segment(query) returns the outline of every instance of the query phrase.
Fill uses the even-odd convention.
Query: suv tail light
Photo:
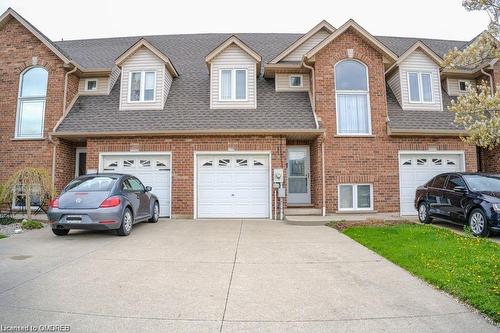
[[[52,208],[58,208],[59,198],[57,197],[53,199],[52,199],[49,204],[49,207]]]
[[[100,208],[108,208],[115,207],[119,205],[120,205],[121,201],[119,197],[110,197],[106,199],[101,203]]]

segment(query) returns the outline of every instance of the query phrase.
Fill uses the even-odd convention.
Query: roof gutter
[[[167,135],[172,136],[195,136],[212,135],[216,136],[227,135],[235,135],[239,136],[244,135],[305,135],[309,134],[312,135],[320,135],[326,131],[323,129],[286,129],[282,130],[270,129],[263,130],[255,129],[240,129],[236,130],[218,129],[211,129],[209,130],[181,130],[159,131],[126,131],[104,132],[54,132],[50,133],[51,136],[56,137],[111,137],[134,136],[163,136]]]
[[[467,131],[463,130],[428,130],[406,129],[396,129],[388,127],[388,135],[393,136],[405,136],[409,135],[414,136],[464,136],[468,135]]]

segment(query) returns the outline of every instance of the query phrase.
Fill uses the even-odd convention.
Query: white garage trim
[[[103,166],[103,162],[104,156],[120,156],[124,155],[129,156],[151,155],[155,156],[168,156],[170,162],[169,171],[170,169],[169,176],[169,191],[170,191],[169,195],[170,199],[169,210],[169,218],[172,219],[172,183],[173,165],[172,152],[150,152],[146,151],[136,152],[125,151],[121,152],[99,152],[99,173],[104,173]]]
[[[434,155],[447,156],[445,155],[454,156],[458,156],[459,160],[458,171],[461,172],[465,171],[466,167],[465,156],[465,151],[452,151],[448,150],[444,151],[438,150],[431,151],[427,150],[425,151],[398,151],[398,179],[399,187],[398,185],[399,192],[399,196],[400,214],[404,216],[403,207],[403,195],[401,185],[402,187],[402,171],[401,167],[402,157],[405,155]],[[447,172],[446,170],[442,172]]]
[[[193,215],[194,219],[198,218],[197,198],[198,196],[198,167],[197,167],[199,155],[265,155],[268,159],[268,203],[269,207],[268,218],[272,217],[272,195],[271,191],[272,171],[272,155],[270,151],[195,151],[193,154],[194,157],[193,160],[194,179],[193,184]]]

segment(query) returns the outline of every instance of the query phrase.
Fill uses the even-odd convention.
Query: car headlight
[[[492,203],[493,210],[496,212],[500,212],[500,203],[494,203],[493,205]]]

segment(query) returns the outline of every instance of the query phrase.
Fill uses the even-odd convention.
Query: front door
[[[309,146],[288,146],[288,153],[288,204],[311,204],[310,185],[310,161]]]

